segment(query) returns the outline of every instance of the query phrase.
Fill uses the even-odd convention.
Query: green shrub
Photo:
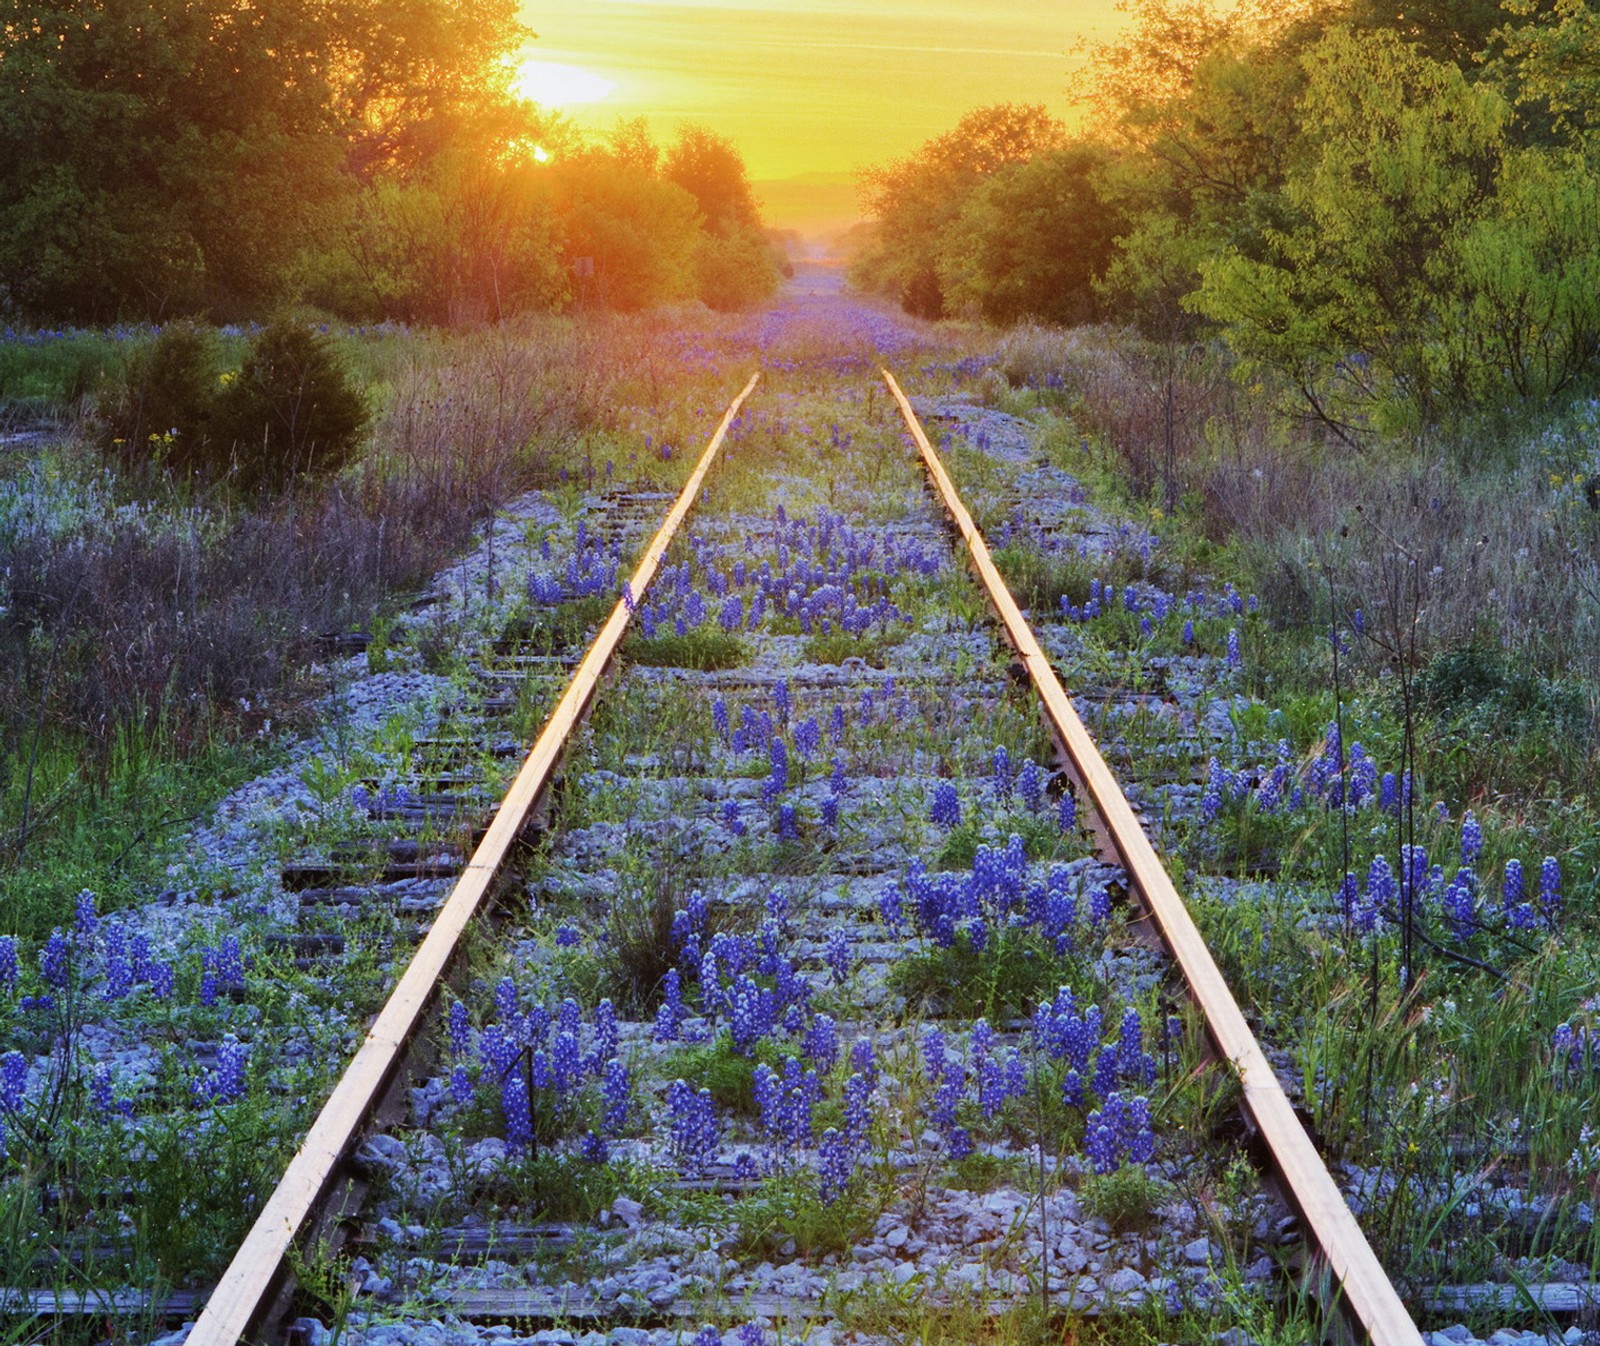
[[[1156,1220],[1156,1209],[1171,1194],[1169,1185],[1148,1173],[1141,1164],[1126,1163],[1114,1172],[1086,1177],[1080,1195],[1084,1208],[1092,1215],[1105,1220],[1116,1233],[1141,1232],[1150,1228]]]
[[[219,354],[215,335],[209,328],[190,320],[166,325],[150,344],[135,352],[126,365],[119,383],[103,398],[97,410],[108,448],[128,467],[167,467],[184,475],[206,470],[219,388]]]
[[[217,403],[215,442],[226,448],[229,475],[248,491],[280,489],[303,479],[333,475],[348,463],[370,419],[370,411],[351,380],[344,361],[326,336],[292,320],[279,318],[253,338],[240,370],[224,389]]]

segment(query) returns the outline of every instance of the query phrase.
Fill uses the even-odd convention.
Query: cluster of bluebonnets
[[[528,1002],[511,977],[502,977],[495,985],[484,1020],[475,1030],[465,1003],[454,1001],[447,1018],[451,1057],[450,1090],[457,1107],[469,1108],[483,1091],[500,1109],[508,1152],[514,1156],[536,1153],[540,1140],[553,1141],[577,1129],[584,1130],[580,1152],[587,1161],[604,1164],[609,1158],[608,1140],[625,1130],[632,1104],[632,1077],[619,1055],[619,1025],[610,999],[601,999],[586,1022],[577,1000],[566,996],[555,1009]]]
[[[1462,816],[1457,856],[1436,861],[1421,842],[1401,844],[1395,854],[1373,853],[1363,873],[1345,872],[1334,892],[1341,917],[1363,936],[1395,928],[1403,919],[1402,912],[1436,917],[1443,932],[1459,946],[1481,938],[1556,929],[1562,913],[1562,875],[1557,858],[1544,856],[1533,879],[1520,858],[1507,858],[1499,875],[1482,872],[1484,840],[1480,825],[1470,809]],[[1399,831],[1404,818],[1416,808],[1411,772],[1384,770],[1358,740],[1345,745],[1339,724],[1330,722],[1318,748],[1303,760],[1295,755],[1287,739],[1277,741],[1271,761],[1229,768],[1212,757],[1200,803],[1200,823],[1208,828],[1243,815],[1267,817],[1334,813],[1353,819],[1367,818]],[[1435,823],[1448,822],[1448,810],[1442,802],[1434,806]]]
[[[835,1000],[855,975],[854,937],[841,923],[798,946],[787,896],[773,890],[752,925],[729,924],[727,907],[702,891],[689,891],[674,917],[648,1054],[637,1043],[631,1071],[615,1055],[615,1020],[606,1002],[588,1023],[572,999],[553,1009],[527,1008],[508,979],[475,1019],[462,1004],[451,1009],[452,1090],[462,1106],[492,1101],[512,1156],[533,1153],[541,1135],[595,1162],[613,1155],[615,1138],[654,1115],[663,1157],[687,1176],[729,1170],[735,1178],[806,1175],[823,1201],[839,1200],[881,1151],[872,1134],[887,1105],[885,1070],[871,1029],[837,1022]],[[936,576],[949,558],[913,533],[859,529],[825,511],[810,519],[778,509],[738,545],[692,537],[641,596],[622,591],[642,636],[697,631],[865,635],[908,620],[893,592],[897,581]],[[1079,1058],[1075,1044],[1100,1031],[1104,1012],[1080,988],[1082,1021],[1068,1029],[1075,993],[1064,986],[1017,1042],[981,1019],[969,1030],[933,1029],[919,1042],[922,1086],[899,1080],[894,1097],[914,1093],[948,1160],[972,1154],[978,1135],[1024,1119],[1039,1091],[1078,1115],[1086,1154],[1097,1171],[1152,1158],[1155,1143],[1147,1091],[1155,1076],[1131,1008]],[[1080,968],[1098,951],[1110,921],[1110,894],[1065,866],[1032,863],[1022,836],[1001,830],[995,844],[977,843],[970,864],[942,873],[917,860],[883,898],[878,915],[886,933],[914,949],[961,944],[980,955],[997,939],[1020,930]],[[887,677],[832,701],[797,703],[783,678],[739,701],[719,693],[708,696],[714,761],[739,776],[760,775],[759,801],[773,839],[796,840],[805,826],[836,832],[841,804],[850,795],[852,736],[870,725],[913,719],[917,705],[906,688]],[[1076,833],[1076,802],[1047,769],[995,747],[986,776],[936,785],[929,819],[945,831],[961,826],[962,790],[989,822],[1012,820],[1069,837]],[[744,1060],[750,1083],[751,1113],[743,1116],[700,1078],[644,1082],[678,1053],[708,1050]],[[529,585],[535,602],[563,602],[593,594],[608,572],[603,550],[590,537],[568,563],[564,577]],[[753,803],[727,798],[718,822],[736,836],[746,836]],[[583,933],[567,923],[557,943],[581,946]]]
[[[937,575],[944,559],[917,538],[857,527],[824,510],[814,519],[788,516],[780,504],[764,536],[747,535],[741,549],[695,536],[680,550],[681,559],[662,566],[645,597],[632,596],[626,583],[619,590],[635,613],[639,632],[647,640],[663,635],[686,636],[703,628],[734,635],[763,629],[794,630],[805,635],[883,636],[910,620],[889,593],[900,577]],[[531,570],[527,583],[529,599],[541,605],[618,592],[620,550],[587,530],[581,519],[570,552],[561,565],[555,565],[548,537],[541,542],[541,556],[552,568]]]
[[[11,936],[0,936],[0,1158],[15,1157],[51,1142],[50,1132],[63,1108],[111,1122],[135,1122],[140,1102],[161,1082],[173,1086],[196,1107],[230,1104],[243,1099],[248,1089],[249,1047],[230,1031],[211,1036],[246,996],[246,954],[237,936],[221,935],[214,944],[197,944],[179,956],[157,952],[148,933],[130,930],[121,919],[101,916],[93,892],[79,893],[70,926],[57,928],[33,951]],[[90,1040],[111,1025],[125,1023],[130,1015],[181,1017],[189,1032],[186,1053],[168,1058],[175,1064],[171,1079],[133,1078],[96,1055]]]

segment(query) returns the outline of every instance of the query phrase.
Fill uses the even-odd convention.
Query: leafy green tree
[[[1583,0],[1557,0],[1547,5],[1537,0],[1506,0],[1504,8],[1517,23],[1509,24],[1502,33],[1503,55],[1493,68],[1513,90],[1517,104],[1544,114],[1555,133],[1588,138],[1600,125],[1600,15]]]
[[[257,313],[282,292],[295,257],[337,222],[355,182],[380,168],[414,166],[435,153],[452,126],[446,113],[478,99],[498,75],[488,55],[523,39],[511,0],[417,0],[399,7],[368,0],[280,0],[264,5],[235,0],[192,0],[175,8],[143,0],[53,0],[25,7],[13,0],[0,44],[0,303],[27,317],[98,321],[209,309],[220,317]]]
[[[966,198],[980,183],[1008,165],[1024,163],[1043,152],[1065,145],[1065,128],[1039,105],[1004,104],[968,112],[953,130],[926,143],[913,155],[862,174],[863,199],[876,224],[875,242],[858,260],[851,274],[859,285],[893,295],[910,313],[926,317],[942,316],[946,301],[938,268],[946,231],[958,220]]]
[[[761,217],[742,157],[729,141],[701,127],[685,126],[667,152],[663,164],[663,176],[693,195],[709,232],[723,239],[747,233],[760,234]]]
[[[1194,306],[1226,327],[1230,341],[1247,360],[1277,368],[1327,423],[1345,432],[1352,427],[1351,406],[1384,409],[1426,424],[1436,418],[1442,388],[1434,339],[1443,304],[1449,249],[1459,230],[1484,212],[1503,153],[1509,108],[1492,88],[1471,86],[1456,66],[1427,59],[1390,32],[1334,30],[1307,53],[1308,86],[1300,104],[1305,144],[1286,178],[1286,199],[1299,218],[1269,237],[1270,255],[1261,261],[1233,248],[1206,261]]]
[[[1600,170],[1573,151],[1523,149],[1506,156],[1491,204],[1453,242],[1447,259],[1452,307],[1440,325],[1439,340],[1449,387],[1474,403],[1494,405],[1509,391],[1522,398],[1543,398],[1563,392],[1595,374],[1600,363]]]
[[[1126,226],[1122,215],[1104,199],[1098,179],[1109,152],[1084,141],[999,170],[969,193],[956,220],[944,232],[936,268],[947,309],[972,309],[991,322],[1005,323],[1028,319],[1067,324],[1088,321],[1097,315],[1095,284],[1113,257],[1116,237]]]
[[[704,236],[697,242],[694,264],[696,294],[711,307],[724,310],[746,309],[768,298],[777,286],[778,271],[763,234],[759,209],[741,156],[730,142],[701,127],[684,127],[663,158],[662,177],[689,192],[699,208]]]
[[[601,304],[627,312],[691,296],[695,287],[695,254],[701,234],[696,199],[681,187],[640,167],[633,155],[593,150],[562,162],[554,179],[559,228],[566,256],[576,263],[582,258],[593,271],[592,292]]]

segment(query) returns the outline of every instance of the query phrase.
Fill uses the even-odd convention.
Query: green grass
[[[667,634],[648,639],[636,634],[625,639],[622,652],[625,658],[636,664],[655,667],[675,667],[706,671],[737,667],[748,658],[747,646],[738,637],[714,628],[704,626],[683,635]]]
[[[103,910],[110,911],[164,885],[166,863],[186,829],[231,789],[260,773],[275,759],[274,749],[264,742],[217,735],[187,749],[160,733],[130,727],[117,737],[109,761],[95,771],[86,767],[87,743],[72,732],[46,726],[37,745],[27,740],[0,762],[0,838],[0,932],[37,940],[70,917],[73,898],[82,888],[96,892]]]

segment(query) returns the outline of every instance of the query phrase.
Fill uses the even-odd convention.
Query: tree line
[[[1084,94],[1094,130],[1073,134],[1037,105],[981,108],[907,158],[868,170],[862,184],[875,229],[854,267],[855,279],[925,317],[971,314],[999,323],[1125,321],[1168,343],[1221,333],[1243,366],[1290,390],[1305,411],[1341,436],[1372,428],[1411,431],[1452,412],[1562,395],[1594,384],[1600,360],[1600,13],[1582,0],[1430,0],[1401,8],[1375,0],[1247,0],[1225,9],[1195,0],[1131,0],[1131,26],[1092,53]]]
[[[159,320],[192,313],[226,321],[258,317],[287,302],[307,302],[349,320],[482,321],[577,301],[625,310],[692,296],[718,307],[743,307],[771,292],[777,274],[740,155],[724,138],[692,127],[663,149],[636,123],[596,142],[508,91],[512,59],[534,35],[518,20],[515,0],[278,0],[264,6],[249,0],[69,0],[25,5],[12,0],[0,30],[0,313],[32,323]]]

